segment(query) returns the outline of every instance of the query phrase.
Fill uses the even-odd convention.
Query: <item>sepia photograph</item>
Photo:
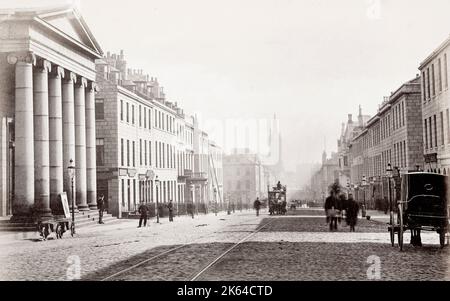
[[[172,283],[167,295],[209,298],[216,296],[275,296],[279,291],[276,282],[359,282],[450,281],[449,181],[450,171],[450,101],[449,84],[450,36],[449,0],[227,0],[0,0],[0,281],[47,281]]]

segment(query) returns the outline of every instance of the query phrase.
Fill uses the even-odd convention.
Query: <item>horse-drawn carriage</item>
[[[269,214],[272,215],[285,215],[287,211],[286,206],[287,208],[287,202],[286,198],[287,194],[286,195],[287,187],[283,186],[279,183],[278,182],[277,186],[273,186],[271,190],[269,186],[268,188],[268,194]]]
[[[448,185],[448,177],[438,174],[419,172],[404,174],[401,179],[401,196],[399,201],[395,197],[390,203],[390,220],[388,228],[392,246],[394,246],[395,234],[398,234],[398,247],[403,251],[403,237],[405,231],[411,230],[411,242],[416,245],[421,245],[420,233],[422,230],[429,231],[436,231],[439,235],[441,248],[445,246],[446,235],[448,230]]]

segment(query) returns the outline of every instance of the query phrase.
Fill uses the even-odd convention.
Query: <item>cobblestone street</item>
[[[324,218],[316,210],[313,215],[310,210],[297,210],[294,216],[270,216],[264,211],[259,218],[250,211],[228,215],[221,213],[217,216],[213,214],[191,218],[181,217],[170,223],[163,219],[159,225],[152,221],[150,227],[136,229],[136,220],[124,220],[121,224],[103,225],[80,229],[75,238],[65,237],[61,240],[40,241],[36,239],[22,239],[0,236],[1,252],[0,259],[2,280],[70,280],[70,268],[79,257],[81,280],[190,280],[202,269],[208,267],[197,280],[367,280],[367,271],[373,263],[367,259],[379,258],[381,280],[449,280],[449,248],[440,249],[438,235],[434,233],[423,233],[423,248],[416,248],[407,244],[403,253],[396,247],[391,247],[386,227],[382,222],[360,219],[355,233],[350,233],[343,222],[337,232],[329,232]],[[235,247],[209,267],[207,266],[233,246]],[[408,232],[404,240],[409,243]]]

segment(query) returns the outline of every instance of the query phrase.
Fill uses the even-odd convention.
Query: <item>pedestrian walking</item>
[[[174,208],[172,200],[169,200],[169,202],[167,206],[169,211],[169,222],[173,222],[173,206]]]
[[[257,198],[254,203],[254,208],[256,211],[256,216],[259,216],[260,206],[261,208],[261,203],[259,199],[260,198]]]
[[[103,214],[105,206],[104,195],[102,194],[98,197],[97,202],[97,207],[99,212],[99,216],[98,223],[100,224],[104,224],[103,219]]]
[[[138,211],[140,215],[139,224],[138,228],[140,228],[142,225],[142,221],[144,225],[144,228],[147,224],[148,212],[148,208],[142,200],[141,203],[138,209]]]
[[[355,232],[355,227],[357,223],[357,218],[359,210],[359,207],[358,202],[355,201],[352,194],[349,194],[347,202],[346,211],[346,219],[347,223],[350,227],[350,232]]]
[[[331,186],[330,190],[330,194],[327,198],[325,202],[325,210],[327,219],[327,223],[329,223],[329,227],[330,231],[335,231],[337,230],[338,214],[338,202],[337,200],[339,191],[340,191],[339,187],[337,183],[335,183]]]

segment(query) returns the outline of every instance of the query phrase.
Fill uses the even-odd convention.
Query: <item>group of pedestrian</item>
[[[138,228],[142,227],[142,223],[144,227],[146,227],[148,218],[149,217],[148,212],[149,214],[149,209],[147,205],[143,202],[142,201],[138,209],[138,212],[140,215],[139,223]],[[166,206],[168,208],[169,216],[169,222],[173,222],[173,214],[174,206],[172,200],[169,200],[169,201]],[[156,209],[159,210],[159,208]]]
[[[359,209],[359,205],[354,199],[351,193],[348,194],[348,198],[341,192],[338,184],[333,184],[330,190],[330,194],[327,198],[325,202],[325,206],[326,220],[329,225],[329,231],[337,231],[338,223],[341,223],[344,211],[345,213],[345,219],[348,226],[350,226],[350,231],[355,233],[355,227],[357,223]]]

